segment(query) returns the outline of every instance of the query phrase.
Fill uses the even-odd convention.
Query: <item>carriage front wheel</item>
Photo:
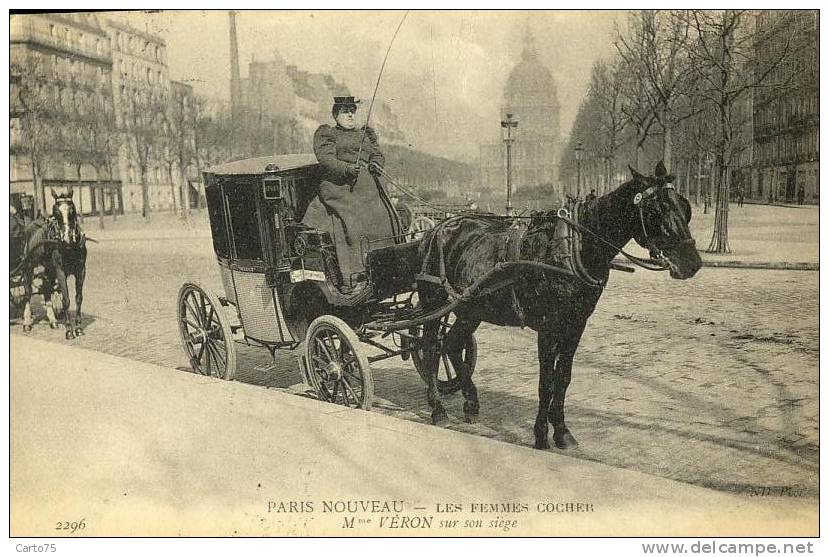
[[[231,380],[236,370],[236,351],[228,316],[224,313],[222,303],[216,295],[196,284],[186,282],[179,291],[178,304],[179,328],[183,346],[193,370],[201,374],[215,377],[227,380]]]
[[[366,410],[370,410],[374,393],[373,381],[368,359],[355,332],[343,320],[331,315],[323,315],[316,318],[308,328],[305,338],[305,355],[309,378],[318,394],[320,400]]]
[[[437,375],[437,387],[440,394],[452,394],[458,392],[462,386],[457,370],[460,366],[467,366],[470,376],[474,373],[477,362],[477,343],[474,334],[470,334],[460,342],[453,339],[453,344],[459,347],[449,351],[448,340],[452,332],[452,325],[456,316],[451,313],[442,318],[438,335],[438,340],[441,355]],[[413,364],[423,380],[427,381],[424,366],[424,354],[420,338],[417,348],[411,352]],[[412,330],[411,334],[422,338],[423,330],[422,326]]]

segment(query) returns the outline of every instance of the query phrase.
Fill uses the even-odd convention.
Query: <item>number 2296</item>
[[[73,533],[86,529],[85,519],[83,518],[79,521],[61,521],[56,523],[56,530],[67,530]]]

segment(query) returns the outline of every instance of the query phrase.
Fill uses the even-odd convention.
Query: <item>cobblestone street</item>
[[[568,424],[582,446],[567,455],[725,491],[748,494],[761,487],[784,487],[809,498],[818,496],[818,377],[819,335],[817,272],[703,268],[692,281],[672,281],[664,274],[637,271],[634,275],[616,272],[588,326],[576,357],[567,402]],[[219,293],[221,285],[209,239],[200,234],[178,239],[135,240],[114,236],[91,246],[85,294],[86,335],[73,341],[75,345],[147,362],[186,370],[186,360],[180,345],[176,320],[176,297],[182,282],[195,280]],[[479,355],[475,377],[482,406],[480,424],[462,424],[462,396],[446,397],[452,428],[521,445],[530,445],[537,402],[536,334],[530,330],[506,329],[485,325],[478,331]],[[376,411],[411,420],[428,421],[428,407],[422,382],[410,362],[393,359],[374,364]],[[237,381],[302,393],[294,353],[284,352],[273,362],[266,350],[241,346]],[[51,330],[43,319],[30,335],[63,344],[63,330]],[[19,322],[11,325],[12,339],[23,332]]]

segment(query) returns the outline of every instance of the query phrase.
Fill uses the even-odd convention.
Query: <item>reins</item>
[[[563,206],[556,212],[556,217],[560,219],[579,232],[585,233],[606,246],[621,254],[634,264],[644,269],[654,271],[662,271],[667,270],[670,268],[659,262],[649,259],[641,258],[627,252],[622,248],[608,241],[592,230],[571,219],[572,212]],[[641,207],[639,213],[641,214]]]

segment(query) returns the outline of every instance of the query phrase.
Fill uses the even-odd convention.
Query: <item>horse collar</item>
[[[570,248],[571,252],[570,260],[574,274],[587,285],[597,288],[603,288],[606,284],[606,280],[597,279],[591,275],[584,265],[581,258],[582,244],[582,235],[580,230],[583,226],[579,223],[581,210],[583,203],[580,201],[574,201],[568,209],[565,209],[564,213],[570,213],[574,226],[570,226],[571,236]],[[561,217],[561,209],[558,216]]]

